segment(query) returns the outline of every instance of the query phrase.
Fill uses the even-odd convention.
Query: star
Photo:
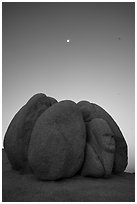
[[[70,43],[70,39],[67,39],[67,43]]]

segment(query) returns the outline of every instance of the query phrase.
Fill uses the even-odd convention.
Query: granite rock
[[[115,148],[115,144],[114,135],[109,126],[105,120],[100,118],[96,118],[89,122],[87,124],[87,145],[88,149],[86,151],[84,166],[82,171],[82,175],[87,175],[99,177],[103,176],[107,177],[111,175],[113,167],[114,161]],[[86,170],[88,169],[89,171]],[[102,170],[103,168],[103,172]]]
[[[87,101],[81,101],[77,104],[82,113],[85,124],[87,124],[93,120],[93,119],[98,118],[104,119],[106,121],[114,135],[115,143],[115,155],[113,168],[112,172],[117,174],[118,173],[123,173],[127,165],[128,160],[127,151],[127,144],[123,135],[120,129],[116,123],[113,119],[104,109],[97,105],[93,103],[91,103]]]
[[[7,154],[8,158],[12,165],[12,166],[15,170],[19,170],[25,172],[30,172],[31,170],[28,164],[28,148],[32,130],[34,126],[36,121],[38,118],[50,105],[51,104],[49,99],[45,94],[39,93],[41,94],[35,94],[17,113],[12,120],[6,132],[4,139],[4,148]]]
[[[101,177],[103,177],[105,175],[105,171],[102,164],[100,159],[98,155],[93,148],[89,143],[86,143],[85,153],[85,157],[84,162],[81,169],[80,174],[83,176]]]
[[[50,106],[58,102],[55,98],[51,97],[48,96],[50,102]]]
[[[32,132],[31,138],[29,146],[28,155],[29,163],[36,177],[43,180],[55,180],[67,177],[71,177],[76,174],[79,169],[80,169],[83,162],[84,156],[85,142],[86,136],[85,125],[83,120],[82,115],[77,106],[74,102],[69,100],[67,100],[56,103],[47,110],[39,117]]]

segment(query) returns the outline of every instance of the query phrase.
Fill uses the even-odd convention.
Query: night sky
[[[119,126],[128,144],[129,152],[129,164],[126,171],[134,172],[135,144],[135,52],[134,48],[135,44],[135,4],[127,2],[104,3],[90,2],[86,3],[78,2],[61,3],[59,2],[51,3],[46,2],[42,3],[10,3],[2,3],[2,103],[3,137],[8,126],[15,113],[28,101],[31,96],[37,93],[44,93],[57,99],[58,101],[68,99],[75,101],[86,100],[101,106],[112,116]]]

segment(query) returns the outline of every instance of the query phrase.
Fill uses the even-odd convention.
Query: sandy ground
[[[2,152],[2,170],[3,168],[2,177],[2,201],[5,202],[57,202],[109,202],[131,202],[135,202],[135,174],[125,173],[121,175],[112,175],[109,179],[85,177],[82,177],[78,175],[74,177],[67,179],[63,179],[59,181],[41,181],[36,179],[32,174],[28,175],[19,174],[19,173],[11,169],[11,167],[3,149]]]

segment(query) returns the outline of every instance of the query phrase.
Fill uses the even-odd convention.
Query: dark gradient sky
[[[3,129],[3,137],[8,126],[15,113],[22,107],[33,94],[41,92],[54,97],[58,100],[70,99],[75,101],[86,100],[93,102],[101,106],[110,113],[121,129],[128,144],[129,152],[129,164],[126,170],[134,171],[135,146],[135,114],[135,98],[135,58],[134,56],[135,52],[134,48],[135,42],[135,20],[134,3],[122,3],[118,2],[112,3],[95,3],[91,2],[85,3],[80,2],[58,3],[60,2],[52,3],[45,2],[43,3],[8,3],[2,3],[2,78],[2,91]],[[70,43],[65,42],[70,38]]]

